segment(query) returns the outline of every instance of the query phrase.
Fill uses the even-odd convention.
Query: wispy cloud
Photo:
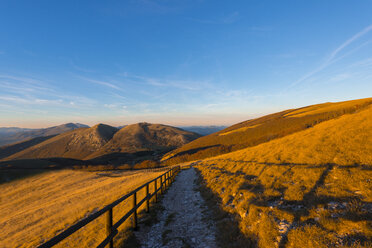
[[[57,100],[43,99],[31,97],[26,97],[28,98],[11,95],[2,95],[4,96],[0,96],[0,100],[2,100],[8,102],[12,102],[18,104],[38,105],[44,105],[57,104],[61,104],[63,101],[60,99]]]
[[[43,81],[36,79],[28,77],[23,77],[17,76],[6,74],[0,74],[0,79],[9,79],[17,81],[22,82],[33,84],[37,84],[39,85],[43,84]]]
[[[137,75],[132,75],[126,72],[127,73],[125,73],[120,74],[126,78],[134,80],[138,83],[146,84],[151,86],[158,87],[173,88],[192,91],[196,91],[204,89],[209,87],[210,85],[209,81],[205,80],[184,80],[174,79],[176,80],[168,79],[162,79],[150,77],[141,76]]]
[[[370,43],[370,41],[364,43],[347,53],[341,56],[337,57],[342,51],[353,43],[355,42],[363,36],[370,32],[372,29],[372,25],[370,25],[354,35],[350,38],[345,41],[339,46],[330,53],[330,55],[326,57],[322,64],[313,70],[303,76],[293,83],[292,83],[291,87],[295,86],[300,83],[308,79],[315,74],[323,70],[332,64],[348,55],[349,55],[353,53],[357,50],[366,45]]]
[[[348,73],[342,73],[331,77],[330,80],[331,81],[336,82],[343,81],[352,77],[352,75]]]
[[[364,59],[356,62],[349,66],[352,67],[371,67],[372,65],[372,58],[367,58],[369,59]]]
[[[121,91],[123,90],[122,88],[110,82],[98,80],[88,78],[84,77],[78,76],[78,78],[85,80],[85,81],[99,85],[105,86],[110,88],[113,89]]]
[[[47,108],[52,107],[65,107],[65,106],[77,108],[82,107],[88,107],[93,105],[95,101],[85,96],[69,92],[64,92],[48,83],[42,80],[32,77],[28,77],[5,74],[0,74],[0,102],[8,104],[14,107],[27,108],[28,106],[39,105]],[[35,109],[31,110],[35,112]]]
[[[359,32],[353,36],[349,39],[347,40],[334,50],[329,56],[325,62],[326,63],[330,63],[337,55],[338,54],[345,48],[358,39],[372,30],[372,25],[370,25]]]

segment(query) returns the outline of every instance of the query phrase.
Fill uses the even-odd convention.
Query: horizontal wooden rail
[[[155,196],[155,201],[157,201],[159,192],[162,194],[167,187],[173,182],[175,177],[182,168],[179,166],[175,166],[170,169],[161,175],[155,178],[140,186],[134,190],[108,205],[96,212],[83,219],[41,245],[37,248],[47,248],[52,247],[71,235],[83,227],[99,217],[105,213],[107,214],[106,225],[106,238],[96,247],[103,248],[107,246],[108,244],[110,248],[113,248],[113,241],[114,237],[118,234],[118,227],[123,224],[132,214],[134,218],[133,227],[136,228],[137,226],[137,211],[141,206],[142,204],[146,202],[146,210],[149,211],[149,203],[151,199]],[[113,223],[113,208],[130,197],[133,196],[133,207],[123,216],[115,223]],[[137,192],[144,188],[146,186],[146,196],[141,200],[137,204]],[[149,185],[154,182],[154,192],[152,193],[149,192]],[[158,181],[160,178],[160,183],[158,188]]]

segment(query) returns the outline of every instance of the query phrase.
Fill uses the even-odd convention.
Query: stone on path
[[[208,210],[203,199],[198,191],[196,191],[196,183],[197,175],[194,168],[181,171],[178,175],[175,180],[167,191],[160,203],[164,209],[159,215],[159,222],[149,227],[141,224],[139,230],[134,233],[142,248],[173,248],[178,247],[213,248],[217,247],[215,239],[215,224],[204,215]]]

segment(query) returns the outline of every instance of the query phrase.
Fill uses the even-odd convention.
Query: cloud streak
[[[136,75],[130,75],[127,73],[120,74],[125,77],[130,79],[134,79],[138,84],[138,82],[144,84],[145,84],[156,87],[164,87],[173,88],[192,91],[198,91],[209,87],[209,81],[203,80],[205,81],[199,80],[179,80],[161,79]]]
[[[82,79],[88,82],[99,85],[105,86],[109,88],[121,91],[122,91],[124,90],[120,87],[110,82],[98,80],[87,78],[79,76],[77,77],[81,79]]]
[[[69,92],[63,92],[59,89],[41,80],[28,77],[17,76],[6,74],[0,74],[0,103],[9,104],[17,110],[23,110],[31,106],[37,105],[44,108],[57,107],[65,107],[67,106],[75,108],[90,107],[94,105],[95,101],[87,97],[80,95],[72,94]],[[32,112],[36,111],[32,106],[30,110]]]
[[[83,78],[85,80],[92,83],[105,86],[111,88],[118,90],[120,89],[119,87],[113,84],[103,81],[95,80],[91,79]]]
[[[365,28],[361,31],[356,34],[349,39],[347,40],[333,51],[328,58],[325,63],[330,63],[341,51],[352,43],[360,38],[372,30],[372,25],[369,26]]]
[[[364,46],[370,43],[371,42],[366,42],[354,49],[348,53],[340,57],[336,56],[341,53],[343,50],[356,41],[368,33],[372,30],[372,25],[369,25],[369,26],[365,28],[348,39],[335,49],[331,52],[331,53],[324,61],[321,65],[303,76],[293,83],[290,87],[293,87],[304,81],[308,79],[315,74],[323,70],[332,64],[348,55],[352,54],[354,52]]]

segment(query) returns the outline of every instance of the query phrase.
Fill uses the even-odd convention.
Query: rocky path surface
[[[194,167],[180,172],[175,181],[168,190],[159,204],[161,204],[164,210],[160,212],[158,217],[159,221],[151,226],[140,225],[139,231],[135,231],[135,235],[143,248],[172,248],[179,247],[212,248],[217,247],[215,239],[215,224],[207,217],[209,213],[204,201],[199,193],[196,189],[196,182],[197,176]]]

